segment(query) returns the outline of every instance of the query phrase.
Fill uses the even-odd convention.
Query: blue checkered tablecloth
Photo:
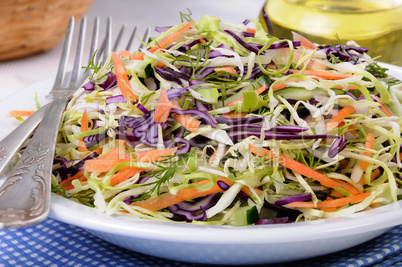
[[[136,266],[140,267],[155,266],[175,267],[196,266],[204,265],[185,263],[162,259],[133,252],[108,243],[78,227],[60,222],[49,218],[40,224],[27,228],[15,230],[6,230],[0,231],[0,266],[100,266]],[[402,266],[402,225],[396,227],[379,237],[353,248],[333,254],[297,262],[288,263],[274,266],[288,267],[309,266],[315,267],[338,266],[354,267],[359,266],[372,266],[376,267],[391,266]]]

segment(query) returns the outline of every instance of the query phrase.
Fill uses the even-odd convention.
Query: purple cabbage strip
[[[142,105],[139,103],[137,104],[137,108],[145,114],[148,114],[150,111]]]
[[[81,160],[67,160],[63,158],[59,157],[55,157],[54,160],[54,164],[60,163],[61,167],[56,169],[52,172],[55,176],[60,175],[61,180],[65,180],[66,179],[70,176],[70,177],[75,175],[78,171],[82,169],[86,160],[97,158],[100,155],[96,152],[94,152],[90,154],[85,158]],[[67,164],[76,161],[78,162],[73,165],[67,168]]]
[[[360,54],[362,54],[368,52],[368,48],[362,47],[356,47],[337,44],[336,45],[332,45],[322,46],[319,47],[319,51],[322,51],[326,53],[327,57],[327,59],[331,59],[331,55],[332,55],[339,58],[342,62],[346,61],[355,64],[359,57],[355,55],[351,55],[346,52],[353,51],[354,51]]]
[[[216,195],[217,194],[211,194],[204,197],[198,198],[197,200],[193,202],[189,201],[183,201],[177,204],[176,204],[179,209],[180,207],[180,209],[193,212],[207,209],[211,206],[212,206],[212,202],[214,199]]]
[[[200,39],[197,39],[188,44],[186,44],[180,47],[178,50],[182,52],[186,52],[190,50],[193,46],[198,44],[202,42],[201,41]]]
[[[178,145],[176,144],[183,144],[176,150],[175,154],[181,154],[190,152],[191,148],[190,142],[187,140],[183,138],[179,137],[175,137],[173,141],[176,146]],[[165,147],[172,147],[172,140],[170,139],[164,142]]]
[[[173,27],[171,26],[156,26],[155,29],[156,32],[161,33],[162,33],[170,29],[171,28]]]
[[[351,97],[355,100],[357,101],[359,99],[355,97],[352,93],[348,91],[347,93],[346,91],[346,95],[347,95]]]
[[[108,78],[107,79],[102,85],[99,86],[105,90],[102,91],[105,91],[109,89],[114,86],[117,82],[117,79],[115,74],[111,72],[108,72],[107,75]]]
[[[155,71],[163,78],[167,80],[172,81],[179,83],[181,83],[181,79],[188,81],[189,81],[190,77],[185,74],[184,74],[181,72],[174,71],[174,70],[168,67],[167,68],[163,68],[158,66],[155,66]]]
[[[242,35],[245,37],[253,37],[256,35],[254,33],[248,32],[242,32]]]
[[[269,129],[269,131],[274,132],[281,132],[294,133],[298,133],[303,132],[308,130],[310,129],[305,127],[299,126],[283,125],[279,125],[277,126],[272,127],[274,128]]]
[[[231,36],[241,45],[245,48],[257,54],[259,51],[261,47],[257,45],[248,43],[244,41],[241,37],[238,36],[233,32],[229,30],[225,30],[223,31],[227,33]]]
[[[330,148],[328,152],[328,156],[331,158],[333,158],[334,157],[346,147],[348,143],[348,140],[343,137],[344,136],[339,136],[333,143]]]
[[[88,82],[82,86],[85,90],[90,91],[94,90],[95,88],[94,83],[90,81]]]
[[[280,212],[288,217],[292,220],[295,220],[301,213],[300,211],[288,208],[279,205],[268,203],[270,202],[264,201],[264,207]]]
[[[248,25],[250,23],[250,19],[245,19],[243,22],[244,25]]]
[[[127,102],[123,95],[114,95],[116,96],[107,97],[106,100],[106,105],[112,104],[113,103],[117,104],[118,103],[125,103]]]
[[[87,136],[83,137],[83,141],[84,141],[86,147],[89,148],[98,144],[104,140],[107,136],[107,130],[104,131],[98,134]]]
[[[213,205],[213,201],[216,194],[211,194],[202,198],[198,198],[195,202],[184,201],[174,205],[172,205],[168,207],[169,211],[176,215],[179,215],[180,217],[184,217],[186,221],[190,222],[195,220],[200,221],[206,221],[207,219],[205,210],[212,206]]]
[[[213,73],[215,68],[213,67],[206,67],[201,73],[198,73],[197,77],[196,75],[196,79],[203,79],[205,78],[212,73]]]
[[[275,202],[276,205],[285,205],[294,202],[307,201],[312,199],[312,198],[311,194],[296,194],[298,195],[287,196],[283,197]]]
[[[271,45],[268,49],[276,49],[285,48],[289,47],[289,46],[288,42],[281,42],[279,43],[275,43]],[[292,41],[293,45],[293,47],[297,47],[301,45],[301,42],[299,41]]]
[[[189,89],[187,88],[174,88],[167,90],[167,92],[166,90],[167,94],[168,99],[169,99],[173,98],[178,97],[188,92]]]
[[[204,104],[201,102],[197,100],[195,100],[195,105],[197,109],[203,112],[207,112],[212,109],[210,108],[212,107],[209,107],[205,104]]]
[[[256,116],[252,117],[244,118],[232,118],[218,117],[214,117],[215,120],[220,124],[226,124],[230,126],[232,125],[241,124],[258,123],[263,121],[265,117],[261,116],[258,117]]]

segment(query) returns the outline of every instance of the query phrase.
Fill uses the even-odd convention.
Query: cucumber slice
[[[258,221],[259,219],[259,215],[258,210],[256,206],[248,207],[241,207],[235,211],[231,217],[231,224],[235,226],[242,226],[251,225]]]

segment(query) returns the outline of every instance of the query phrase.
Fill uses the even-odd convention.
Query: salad
[[[268,35],[257,20],[247,20],[237,24],[222,22],[218,17],[204,16],[198,21],[186,21],[171,27],[156,27],[160,35],[150,39],[144,50],[132,53],[128,51],[112,52],[106,62],[98,63],[95,59],[86,67],[92,74],[75,93],[64,113],[57,143],[53,172],[52,191],[111,215],[119,215],[161,221],[243,226],[254,224],[288,223],[347,215],[385,205],[399,200],[402,193],[401,150],[402,82],[392,77],[367,54],[367,50],[353,42],[347,45],[316,45],[295,32],[293,40],[283,39]]]

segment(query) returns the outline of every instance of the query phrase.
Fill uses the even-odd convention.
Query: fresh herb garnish
[[[145,193],[135,200],[137,201],[149,198],[155,191],[158,196],[160,193],[160,189],[163,184],[169,184],[169,181],[179,169],[179,167],[185,165],[187,160],[194,154],[195,150],[194,148],[191,152],[185,153],[169,156],[165,156],[163,160],[159,161],[159,163],[152,163],[159,169],[151,173],[147,173],[142,176],[148,176],[152,178],[157,178],[157,180],[153,182],[147,183],[142,184],[142,186],[148,186],[153,185],[153,187]]]
[[[374,63],[370,63],[366,68],[366,72],[367,71],[375,76],[375,77],[380,78],[384,78],[388,77],[388,74],[385,72],[389,69],[383,68],[380,66],[379,66],[377,62],[372,62]]]
[[[85,69],[84,73],[85,75],[88,70],[92,70],[93,72],[91,76],[91,81],[92,79],[94,74],[96,74],[102,67],[102,62],[95,62],[96,55],[98,50],[96,50],[93,55],[91,60],[87,66],[84,66],[81,68]]]
[[[63,187],[59,185],[52,185],[52,187],[51,191],[55,193],[57,193],[64,197],[68,199],[75,199],[79,201],[81,203],[87,206],[91,207],[95,207],[93,203],[94,203],[94,197],[95,191],[91,190],[93,189],[82,190],[78,192],[68,195],[65,191],[64,187]]]

